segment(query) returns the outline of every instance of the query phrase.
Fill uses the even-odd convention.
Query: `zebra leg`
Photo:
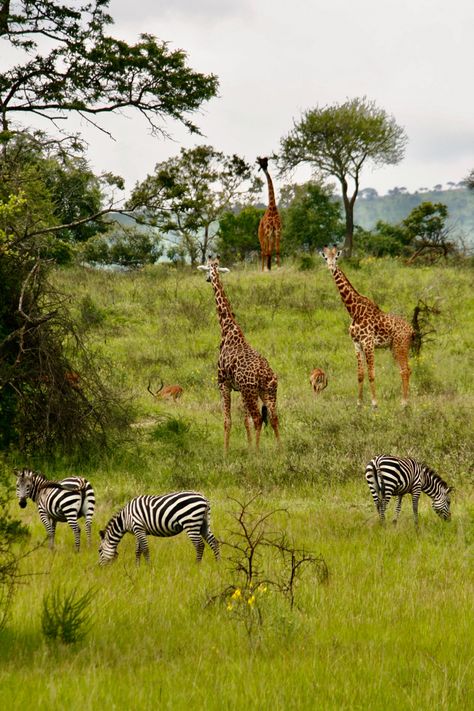
[[[45,528],[48,538],[50,551],[54,549],[54,542],[56,525],[56,521],[50,518],[46,511],[42,507],[39,511],[40,518]]]
[[[220,548],[219,543],[215,537],[209,529],[204,535],[205,540],[211,548],[214,554],[216,560],[220,560]]]
[[[150,559],[149,554],[149,550],[145,533],[142,529],[134,530],[136,542],[136,564],[139,565],[140,563],[140,556],[143,555],[147,564],[148,564]]]
[[[396,525],[398,520],[402,505],[402,495],[398,495],[397,505],[396,506],[395,513],[395,517],[393,520],[393,524]]]
[[[421,492],[415,489],[412,493],[412,498],[413,514],[415,527],[418,529],[418,509],[419,497]]]
[[[92,524],[91,518],[86,518],[85,521],[85,527],[87,539],[87,543],[90,548],[91,542],[91,522]]]
[[[185,530],[187,534],[194,546],[196,551],[196,559],[199,564],[201,562],[204,550],[204,541],[202,537],[199,529],[193,528],[189,528]]]
[[[73,530],[75,543],[75,548],[76,552],[79,552],[80,548],[80,528],[77,522],[77,518],[68,518],[67,521],[72,530]]]

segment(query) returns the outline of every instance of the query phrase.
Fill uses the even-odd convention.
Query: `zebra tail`
[[[262,421],[265,426],[268,424],[268,409],[266,405],[264,405],[263,404],[261,413],[262,419]]]
[[[385,490],[384,479],[381,472],[380,468],[374,462],[374,484],[379,502],[379,508],[381,505],[385,498]]]

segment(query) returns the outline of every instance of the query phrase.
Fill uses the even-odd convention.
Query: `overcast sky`
[[[182,146],[191,147],[202,141],[228,154],[236,153],[249,160],[278,151],[281,137],[286,135],[304,110],[364,95],[392,115],[407,133],[409,141],[404,159],[397,167],[364,168],[361,187],[375,187],[381,194],[395,186],[404,186],[411,190],[463,179],[474,166],[474,0],[298,0],[111,0],[109,10],[115,21],[110,33],[134,43],[143,31],[186,51],[190,67],[201,72],[217,74],[220,82],[219,97],[207,103],[195,118],[203,133],[203,139],[188,135],[179,125],[167,125],[176,142],[150,137],[147,123],[138,115],[116,118],[106,126],[114,132],[115,142],[84,127],[84,133],[90,144],[89,160],[96,171],[109,170],[125,176],[127,189],[153,171],[155,164],[177,154]]]

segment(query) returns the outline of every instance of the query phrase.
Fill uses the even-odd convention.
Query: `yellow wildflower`
[[[232,596],[231,595],[231,599],[236,600],[240,598],[241,596],[241,591],[238,587],[234,592]]]
[[[267,591],[267,586],[262,583],[261,583],[258,588],[258,591],[263,594],[264,593]]]
[[[228,611],[232,611],[233,609],[233,605],[229,602],[227,605],[227,609]]]
[[[248,605],[252,607],[254,605],[255,601],[255,595],[252,595],[252,596],[248,598]]]

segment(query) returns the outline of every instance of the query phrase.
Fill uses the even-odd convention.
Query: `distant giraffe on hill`
[[[368,376],[372,399],[372,406],[376,408],[374,348],[390,348],[396,361],[399,365],[402,382],[402,405],[406,406],[408,398],[409,381],[411,372],[408,361],[408,356],[414,333],[412,326],[399,316],[383,312],[373,301],[357,292],[337,264],[337,260],[341,254],[337,247],[330,248],[325,246],[320,254],[325,260],[338,288],[343,302],[352,318],[349,331],[355,347],[358,365],[358,406],[362,404],[364,374],[364,356],[367,366]]]
[[[279,439],[279,428],[276,408],[277,390],[277,377],[266,360],[248,344],[235,318],[219,277],[219,272],[226,272],[230,270],[219,267],[219,258],[209,258],[208,264],[197,268],[208,272],[208,278],[214,290],[217,314],[221,329],[221,339],[218,366],[218,384],[222,398],[224,414],[224,449],[228,451],[231,422],[231,390],[240,391],[244,408],[245,416],[244,420],[249,447],[251,444],[251,432],[250,423],[253,419],[256,436],[256,447],[258,451],[262,424],[269,419],[278,442]],[[259,399],[263,404],[262,411],[259,410]]]
[[[262,267],[262,271],[271,270],[272,254],[275,248],[277,266],[280,266],[280,257],[281,221],[279,213],[276,204],[273,183],[268,171],[268,157],[258,157],[257,162],[266,175],[268,190],[268,206],[259,223],[258,234],[261,249]]]

